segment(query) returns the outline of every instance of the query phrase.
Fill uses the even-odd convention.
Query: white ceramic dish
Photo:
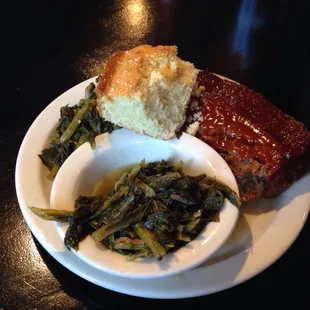
[[[214,176],[228,185],[238,194],[238,188],[234,177],[228,165],[212,148],[198,139],[188,134],[183,134],[180,139],[176,138],[168,141],[159,140],[124,129],[120,129],[108,134],[104,134],[97,137],[95,150],[91,148],[89,143],[84,144],[67,159],[60,169],[53,183],[51,194],[51,208],[73,210],[75,202],[79,195],[92,196],[96,186],[106,175],[129,165],[136,164],[145,159],[146,163],[155,161],[168,160],[174,164],[182,160],[184,164],[184,171],[191,175],[198,175],[204,173],[209,176]],[[222,246],[234,229],[239,215],[239,210],[226,199],[223,208],[220,213],[220,221],[209,223],[196,238],[175,252],[165,255],[160,262],[153,258],[145,258],[132,261],[127,261],[123,255],[108,249],[103,244],[97,243],[89,236],[80,243],[78,251],[72,251],[85,262],[102,271],[118,276],[144,279],[161,277],[176,274],[200,265]],[[64,239],[68,224],[56,224],[60,237]]]
[[[87,264],[75,255],[66,251],[55,225],[51,222],[44,222],[26,208],[30,205],[45,208],[49,207],[50,192],[52,183],[45,178],[46,171],[36,157],[43,145],[47,145],[46,138],[52,136],[59,114],[59,108],[64,105],[70,103],[74,104],[83,96],[85,88],[94,77],[70,89],[55,100],[39,115],[27,133],[19,151],[16,168],[16,187],[19,204],[26,222],[36,238],[40,243],[56,260],[74,273],[91,282],[108,289],[130,295],[153,298],[186,298],[204,295],[227,289],[243,282],[263,271],[281,257],[298,236],[307,218],[310,205],[310,174],[307,175],[293,185],[276,199],[268,200],[261,200],[242,208],[242,215],[231,238],[205,264],[181,274],[158,279],[147,280],[122,278],[105,273]]]

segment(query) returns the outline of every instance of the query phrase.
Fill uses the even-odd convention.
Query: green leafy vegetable
[[[212,187],[215,188],[222,193],[224,197],[228,199],[231,203],[239,208],[241,206],[241,202],[239,197],[235,191],[234,191],[227,185],[221,181],[213,177],[209,177],[207,176],[203,179],[202,179],[200,183],[202,188],[208,188]]]
[[[97,210],[91,217],[91,219],[95,219],[99,217],[104,211],[108,209],[111,204],[117,201],[122,198],[122,197],[128,193],[129,189],[128,187],[121,187],[118,191],[113,194],[114,195],[108,198],[110,199],[105,200],[102,206],[100,206]]]
[[[119,250],[141,250],[147,248],[147,246],[143,240],[139,239],[133,239],[125,237],[120,237],[122,238],[117,239],[113,244],[114,249]]]
[[[158,260],[161,260],[162,258],[166,253],[166,251],[164,247],[158,242],[155,234],[143,225],[143,223],[139,223],[134,226],[135,231],[140,238],[146,243],[153,254]]]
[[[159,174],[155,175],[147,176],[144,182],[150,186],[155,191],[166,189],[172,184],[172,182],[181,178],[181,175],[177,172],[168,172],[164,174]]]
[[[144,257],[151,257],[153,256],[152,252],[148,249],[142,249],[144,250],[137,251],[133,253],[129,253],[127,256],[127,260],[133,260]]]
[[[99,196],[81,196],[76,199],[74,211],[57,210],[30,208],[36,215],[43,219],[69,223],[64,242],[69,250],[73,248],[77,250],[79,243],[89,234],[95,242],[101,243],[111,250],[126,256],[128,260],[150,257],[154,257],[160,261],[166,254],[176,250],[195,238],[204,227],[210,222],[220,220],[219,215],[226,198],[239,207],[240,201],[236,193],[225,184],[204,174],[193,176],[185,174],[183,170],[183,161],[173,165],[164,160],[146,164],[144,160],[134,166],[128,171],[123,173],[120,178],[116,180],[106,198]]]
[[[109,235],[121,229],[126,228],[138,222],[142,219],[145,214],[147,210],[148,204],[144,204],[146,205],[137,206],[133,211],[126,213],[126,211],[120,212],[117,217],[113,219],[108,223],[102,226],[94,232],[92,234],[93,239],[96,241],[101,241],[107,237]]]
[[[198,218],[199,219],[195,219],[191,221],[190,221],[186,224],[182,230],[184,232],[191,232],[195,230],[199,224],[200,223],[200,219]]]
[[[90,83],[85,90],[85,98],[80,100],[79,104],[72,106],[65,106],[60,108],[60,118],[57,125],[55,134],[52,138],[48,146],[38,155],[44,165],[48,168],[49,172],[47,176],[50,179],[54,179],[59,169],[67,158],[79,147],[88,141],[94,149],[95,145],[95,137],[106,132],[110,133],[119,127],[107,121],[101,117],[97,107],[95,88],[95,83]]]
[[[72,211],[53,209],[48,209],[32,207],[29,207],[30,210],[35,214],[42,219],[47,220],[61,222],[68,222],[69,220],[69,216],[72,212]]]
[[[67,249],[69,250],[73,249],[78,250],[78,246],[81,241],[90,233],[91,229],[91,227],[87,225],[71,224],[70,225],[66,231],[65,237],[64,239],[64,243]]]

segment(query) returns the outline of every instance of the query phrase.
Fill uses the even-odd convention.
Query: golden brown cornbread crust
[[[98,101],[98,108],[102,117],[116,125],[125,128],[157,138],[165,139],[169,139],[173,137],[184,122],[186,108],[197,77],[198,71],[193,64],[178,57],[178,51],[176,46],[161,46],[141,45],[129,50],[118,52],[111,56],[107,63],[104,71],[100,76],[96,90]]]
[[[115,96],[128,96],[136,92],[139,87],[139,79],[142,73],[143,76],[143,63],[146,58],[152,55],[168,54],[177,55],[177,46],[163,46],[161,45],[154,47],[150,45],[140,45],[130,50],[117,52],[110,58],[105,67],[104,72],[100,75],[98,85],[96,90],[98,98],[102,97],[104,94],[107,98]],[[143,89],[140,90],[142,96]]]

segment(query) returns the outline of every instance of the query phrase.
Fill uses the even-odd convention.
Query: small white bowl
[[[177,138],[167,141],[155,139],[124,129],[120,129],[108,134],[99,135],[96,139],[96,147],[93,151],[88,143],[81,146],[63,164],[54,181],[50,197],[51,208],[73,210],[75,201],[79,195],[91,195],[96,185],[106,174],[124,166],[137,163],[144,159],[149,162],[165,159],[175,163],[183,159],[185,172],[192,175],[197,175],[203,173],[212,176],[216,175],[218,179],[223,181],[239,194],[236,181],[228,165],[215,150],[200,140],[184,132],[179,140]],[[179,273],[197,266],[207,260],[227,239],[235,228],[239,213],[237,208],[226,199],[220,215],[220,221],[207,224],[205,228],[196,238],[180,249],[164,256],[162,261],[158,261],[154,258],[145,258],[126,262],[126,257],[107,248],[102,244],[98,244],[89,236],[80,243],[78,251],[72,250],[78,257],[95,268],[114,275],[133,278],[157,278]],[[68,225],[56,223],[58,234],[63,240]]]

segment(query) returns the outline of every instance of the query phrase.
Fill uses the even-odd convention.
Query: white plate
[[[51,191],[51,208],[74,210],[75,201],[80,195],[91,196],[97,184],[108,174],[116,170],[139,162],[144,159],[146,163],[156,161],[169,160],[173,165],[182,160],[184,164],[184,172],[190,175],[197,175],[204,173],[209,176],[214,176],[232,188],[235,192],[239,193],[235,178],[226,162],[215,150],[197,138],[185,133],[179,139],[175,138],[168,141],[156,139],[127,130],[123,128],[108,134],[99,135],[96,140],[96,148],[92,149],[88,142],[79,148],[67,159],[58,172]],[[100,270],[118,276],[131,278],[148,279],[170,276],[193,268],[201,264],[219,249],[233,232],[239,216],[238,209],[226,199],[219,215],[221,221],[209,223],[200,233],[197,237],[176,251],[168,254],[159,262],[154,258],[145,258],[132,261],[127,261],[124,256],[108,249],[100,243],[95,243],[91,236],[80,242],[78,251],[72,250],[75,254],[87,263]],[[64,239],[68,224],[56,223],[60,237]]]
[[[46,209],[49,205],[51,182],[46,179],[46,170],[37,157],[43,147],[47,146],[46,135],[52,136],[59,116],[59,110],[62,105],[77,103],[84,94],[84,89],[94,77],[81,83],[70,89],[52,102],[36,119],[25,136],[18,155],[16,167],[16,185],[17,195],[21,210],[28,225],[36,238],[45,249],[59,262],[76,274],[87,280],[105,288],[126,294],[152,298],[186,298],[204,295],[223,290],[241,283],[261,272],[276,261],[292,244],[300,232],[307,218],[310,205],[310,173],[304,177],[275,199],[269,200],[261,200],[243,207],[243,216],[238,223],[233,235],[219,251],[205,264],[195,269],[177,275],[152,280],[120,278],[100,271],[88,265],[72,253],[66,250],[53,222],[43,221],[32,213],[27,207],[32,205]],[[21,173],[23,169],[27,169],[28,174]]]

